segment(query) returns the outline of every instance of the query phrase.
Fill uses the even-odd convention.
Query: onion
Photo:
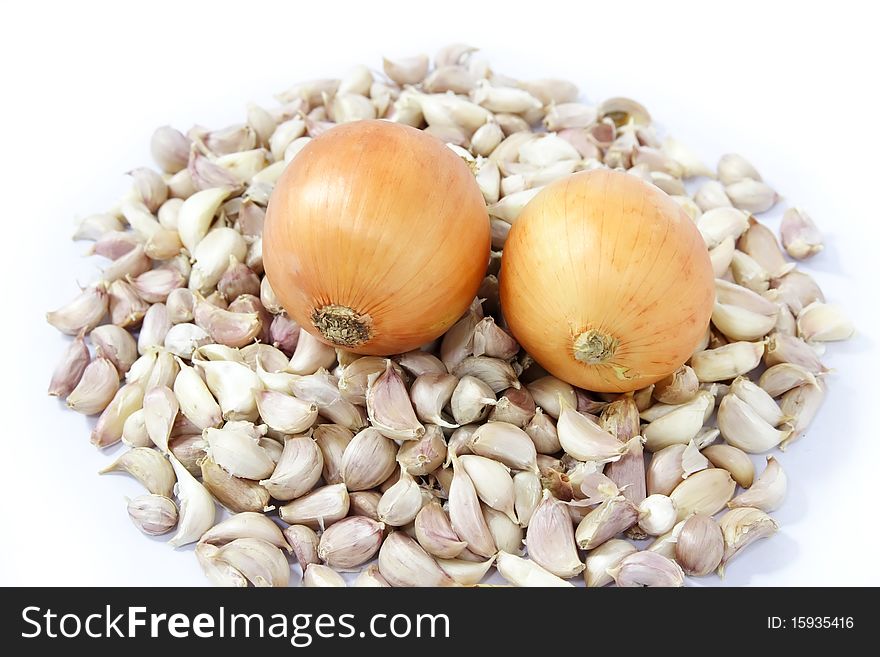
[[[263,252],[265,271],[280,302],[293,319],[322,342],[362,354],[387,355],[409,351],[442,335],[468,309],[484,276],[490,245],[490,227],[483,197],[467,164],[437,139],[414,128],[385,121],[357,121],[332,128],[306,145],[281,175],[270,200],[264,229]]]
[[[524,209],[511,230],[504,248],[500,281],[501,304],[508,325],[518,342],[550,373],[574,385],[593,391],[622,392],[643,388],[672,373],[688,359],[706,332],[714,302],[714,275],[705,245],[697,228],[678,205],[663,192],[629,174],[607,170],[595,170],[574,175],[545,187]]]

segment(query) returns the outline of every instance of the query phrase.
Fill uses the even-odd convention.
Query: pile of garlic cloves
[[[428,56],[384,61],[382,74],[360,65],[341,78],[303,82],[278,95],[273,109],[248,104],[245,122],[216,130],[195,126],[185,134],[166,126],[155,131],[150,147],[158,169],[133,169],[131,190],[113,209],[81,220],[73,239],[92,241],[91,254],[104,260],[101,277],[46,319],[71,339],[52,377],[48,391],[80,414],[98,416],[90,440],[99,449],[123,442],[127,449],[101,472],[125,472],[143,484],[146,493],[127,502],[130,519],[145,535],[168,535],[171,547],[195,544],[195,556],[210,582],[224,586],[287,586],[301,574],[302,586],[347,586],[340,572],[359,572],[347,582],[355,586],[471,586],[484,581],[493,571],[515,586],[567,586],[580,579],[588,586],[682,586],[686,577],[721,573],[742,549],[779,529],[770,513],[785,501],[786,475],[777,452],[803,436],[825,397],[828,369],[822,362],[825,342],[850,338],[854,326],[796,263],[822,251],[822,236],[805,210],[789,207],[780,222],[780,239],[754,216],[776,206],[779,195],[743,156],[726,154],[712,170],[677,140],[659,137],[644,106],[627,98],[612,98],[596,105],[580,101],[577,86],[559,79],[522,81],[494,72],[474,48],[456,44]],[[375,117],[401,122],[432,133],[468,162],[484,195],[491,221],[493,252],[478,298],[448,333],[422,349],[386,358],[361,356],[321,344],[286,315],[262,270],[262,228],[269,196],[281,172],[309,140],[338,123]],[[717,280],[712,325],[688,363],[654,386],[625,395],[591,394],[550,376],[511,338],[500,312],[497,275],[506,235],[522,209],[544,185],[574,172],[602,167],[624,170],[658,187],[677,201],[703,234]]]

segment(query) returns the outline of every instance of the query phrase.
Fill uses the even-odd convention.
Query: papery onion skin
[[[384,121],[359,121],[337,126],[311,141],[289,164],[276,185],[268,206],[263,241],[264,267],[275,293],[290,316],[312,335],[328,344],[369,355],[388,355],[408,351],[439,337],[468,309],[484,276],[490,248],[490,225],[482,194],[468,165],[436,138],[408,126]]]
[[[711,316],[714,299],[714,275],[705,245],[696,227],[679,206],[663,192],[629,174],[607,170],[596,170],[576,174],[547,186],[526,206],[511,230],[504,248],[500,281],[501,306],[509,327],[520,344],[550,373],[574,385],[593,391],[622,392],[643,388],[672,373],[688,359],[704,335]]]

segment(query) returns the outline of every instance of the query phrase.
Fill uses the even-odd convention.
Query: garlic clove
[[[257,420],[258,412],[255,395],[262,387],[259,377],[245,365],[237,362],[227,361],[192,361],[203,372],[208,389],[215,396],[220,407],[224,418],[228,420]]]
[[[473,376],[463,376],[459,380],[453,393],[449,404],[455,421],[461,426],[485,420],[495,402],[495,395],[492,389],[488,384]]]
[[[284,538],[291,547],[294,554],[303,572],[309,564],[316,564],[320,563],[317,551],[319,540],[317,535],[313,529],[304,525],[293,524],[285,528],[283,531]]]
[[[623,454],[627,451],[626,444],[620,441],[589,418],[577,412],[564,398],[560,396],[559,405],[561,410],[557,425],[557,429],[559,441],[564,451],[580,461],[591,461],[599,463],[605,463],[619,460]]]
[[[707,391],[701,390],[692,400],[673,409],[664,415],[650,422],[643,430],[647,450],[656,451],[675,443],[686,443],[695,438],[700,431],[714,408],[714,397]]]
[[[412,57],[393,60],[383,57],[383,70],[388,77],[400,86],[409,85],[415,85],[423,81],[429,69],[429,57],[423,53]]]
[[[761,453],[771,449],[790,436],[792,430],[788,429],[777,430],[771,425],[750,405],[735,395],[729,394],[723,398],[718,410],[717,421],[721,434],[728,443],[749,453]]]
[[[797,318],[797,332],[799,337],[809,342],[819,341],[820,342],[851,339],[855,331],[854,325],[839,306],[814,301],[802,309]]]
[[[684,572],[693,576],[704,576],[715,570],[721,562],[725,546],[723,535],[718,523],[711,516],[696,514],[685,520],[679,533],[674,547],[675,559],[681,566]]]
[[[318,415],[318,408],[314,403],[302,401],[293,396],[273,391],[261,391],[256,394],[256,402],[260,417],[271,429],[286,434],[294,434],[303,432],[313,425]]]
[[[259,480],[269,477],[275,469],[275,464],[266,452],[253,437],[243,430],[236,428],[225,427],[221,429],[209,428],[205,430],[203,435],[207,445],[207,454],[213,461],[231,475],[252,480]]]
[[[541,501],[531,516],[526,535],[526,543],[530,558],[553,574],[564,579],[572,578],[584,569],[578,554],[574,531],[566,505],[553,497],[549,492],[545,490]]]
[[[763,419],[772,426],[779,426],[786,418],[776,402],[765,390],[745,377],[740,376],[731,384],[729,393],[736,396],[748,405]]]
[[[322,452],[313,439],[306,436],[285,438],[283,449],[270,477],[260,482],[276,500],[289,501],[306,494],[317,484],[320,479],[324,463]]]
[[[739,250],[734,250],[731,257],[730,266],[731,272],[736,283],[755,292],[761,293],[767,291],[770,284],[770,273],[753,258]]]
[[[177,479],[177,496],[180,502],[179,516],[177,533],[167,542],[173,547],[179,547],[197,541],[214,523],[216,509],[213,498],[203,485],[196,480],[174,456],[169,456],[170,461]]]
[[[764,356],[765,364],[771,366],[782,363],[786,363],[798,366],[815,375],[823,374],[828,371],[819,359],[816,351],[800,338],[776,332],[768,336],[766,351]]]
[[[730,237],[735,240],[739,238],[749,229],[748,215],[741,210],[731,207],[722,206],[709,209],[704,208],[704,213],[697,219],[696,224],[708,248],[713,249],[717,247]]]
[[[795,388],[785,393],[782,397],[780,405],[782,412],[791,419],[784,424],[782,428],[790,428],[790,432],[781,443],[781,448],[785,449],[790,443],[802,436],[815,416],[824,399],[825,393],[824,383],[818,382],[814,385],[806,385]]]
[[[512,478],[507,467],[497,461],[477,455],[462,455],[456,458],[472,481],[478,496],[486,505],[505,514],[514,522],[518,522],[515,513],[515,492]]]
[[[401,466],[399,479],[383,493],[376,508],[379,521],[393,527],[401,527],[410,523],[414,520],[421,509],[424,501],[421,487],[407,471]]]
[[[91,434],[90,440],[92,444],[99,448],[107,447],[121,440],[124,423],[130,415],[141,408],[144,396],[144,387],[138,383],[129,383],[119,388],[113,398],[101,414]]]
[[[680,566],[672,560],[660,554],[645,550],[647,551],[638,551],[626,556],[613,568],[608,570],[618,587],[683,587],[684,574]]]
[[[379,550],[378,563],[379,570],[382,576],[391,586],[402,587],[453,586],[457,583],[442,570],[434,558],[427,553],[412,539],[403,532],[395,531],[388,535]]]
[[[219,503],[234,513],[253,512],[261,512],[273,509],[270,505],[270,496],[267,490],[256,481],[233,476],[217,464],[209,456],[205,456],[198,461],[203,485]]]
[[[773,232],[768,228],[753,218],[748,218],[749,227],[740,237],[737,245],[738,249],[750,256],[764,268],[770,274],[771,278],[780,278],[793,269],[795,265],[786,260]]]
[[[724,554],[718,569],[719,576],[723,576],[727,563],[743,549],[755,541],[770,536],[778,530],[778,523],[763,511],[755,508],[744,507],[732,509],[721,516],[718,522],[724,539]]]
[[[671,530],[678,520],[676,507],[674,501],[666,495],[652,494],[641,501],[638,507],[639,515],[638,525],[649,536],[659,536]]]
[[[143,398],[143,420],[145,430],[151,441],[163,452],[168,453],[168,443],[179,408],[178,400],[172,391],[164,385],[150,388]]]
[[[526,433],[514,425],[502,422],[493,422],[479,426],[471,437],[469,444],[471,451],[475,454],[499,461],[513,470],[529,470],[537,473],[537,455],[534,444]]]
[[[496,546],[500,550],[514,554],[520,554],[524,541],[524,530],[518,523],[505,514],[482,504],[483,514]]]
[[[168,532],[177,524],[178,514],[177,508],[173,501],[165,496],[153,494],[139,496],[127,502],[127,510],[130,518],[135,526],[146,535],[153,536],[161,535]]]
[[[772,511],[779,507],[784,499],[787,488],[787,477],[776,459],[770,455],[767,459],[767,465],[763,473],[756,479],[751,487],[736,497],[728,503],[728,508],[751,507],[767,512]]]
[[[312,436],[322,453],[324,465],[322,469],[322,476],[326,485],[343,483],[342,464],[345,450],[353,438],[353,433],[345,427],[333,424],[320,424],[313,431]]]
[[[542,488],[540,479],[536,473],[529,471],[522,471],[516,473],[513,477],[514,486],[515,504],[515,513],[521,527],[527,527],[534,512],[542,498]]]
[[[256,587],[284,587],[288,586],[290,574],[289,565],[282,551],[277,547],[268,542],[258,538],[238,538],[218,548],[216,559],[226,563],[244,576]]]
[[[428,373],[447,373],[446,368],[442,361],[435,356],[419,350],[415,350],[402,354],[396,358],[397,363],[405,370],[415,377]]]
[[[196,192],[184,200],[178,215],[178,231],[182,245],[194,256],[196,246],[207,234],[217,210],[230,193],[231,189],[227,187],[215,187]]]
[[[418,419],[424,422],[446,427],[453,428],[457,426],[444,420],[441,413],[444,407],[449,403],[458,383],[458,377],[449,374],[439,373],[429,373],[418,376],[411,386],[409,394]]]
[[[391,586],[385,578],[380,574],[377,564],[371,564],[358,575],[352,583],[352,587],[389,587]]]
[[[235,514],[215,525],[201,536],[199,542],[220,546],[239,538],[257,538],[265,541],[281,549],[291,552],[291,548],[279,527],[270,519],[261,513],[249,512]]]
[[[677,442],[657,451],[653,454],[646,470],[646,488],[648,495],[669,495],[684,478],[683,455],[688,446]]]
[[[713,349],[707,349],[696,353],[691,357],[690,365],[701,382],[725,381],[747,373],[755,368],[764,354],[765,346],[763,342],[754,342],[738,341]]]
[[[605,542],[638,522],[639,514],[637,507],[620,494],[607,499],[585,515],[576,528],[575,537],[579,548],[586,550],[590,550],[601,545]]]
[[[821,251],[824,247],[822,236],[812,219],[801,208],[789,208],[784,213],[780,227],[780,233],[783,245],[788,255],[799,260],[807,258]]]
[[[522,587],[567,587],[573,585],[558,577],[531,560],[501,551],[496,555],[496,567],[500,575],[506,580],[515,586]]]
[[[330,567],[320,564],[309,564],[304,570],[302,582],[302,587],[347,587],[345,579]]]
[[[423,476],[429,474],[442,465],[447,457],[447,446],[442,431],[439,426],[432,424],[426,424],[426,434],[416,441],[404,441],[397,453],[397,460],[412,476]]]
[[[692,400],[699,390],[699,381],[693,369],[686,365],[682,365],[679,369],[655,384],[653,391],[654,398],[662,403],[669,404],[682,404]]]
[[[414,523],[415,538],[424,550],[435,557],[446,559],[454,559],[467,547],[467,543],[460,540],[454,530],[446,513],[438,501],[432,501],[421,508],[416,517]]]
[[[752,213],[761,213],[770,209],[780,198],[770,186],[763,182],[746,178],[726,185],[725,191],[734,207]]]
[[[373,558],[380,548],[383,538],[384,524],[361,516],[345,518],[327,528],[321,535],[317,551],[319,558],[333,569],[346,570],[354,569]]]
[[[124,471],[136,479],[152,494],[169,498],[173,496],[173,491],[176,480],[174,470],[165,457],[159,452],[153,449],[145,447],[138,447],[125,452],[110,465],[100,470],[99,474]]]
[[[198,374],[195,369],[181,362],[179,372],[174,382],[174,392],[179,404],[181,413],[201,429],[218,426],[222,420],[222,410],[202,378]]]
[[[545,415],[541,407],[536,407],[533,417],[529,421],[523,429],[532,440],[535,446],[536,450],[539,454],[555,454],[562,450],[559,439],[556,425],[548,415]]]
[[[677,510],[677,520],[682,520],[695,513],[713,515],[722,509],[732,497],[736,487],[736,483],[727,471],[719,468],[712,468],[695,473],[687,479],[682,481],[669,495]]]
[[[104,284],[100,283],[86,288],[71,302],[57,310],[47,313],[46,318],[49,323],[63,333],[75,336],[82,332],[87,333],[97,326],[107,313],[109,300],[107,288]]]
[[[449,492],[449,515],[451,524],[454,531],[468,545],[468,549],[476,554],[487,557],[494,555],[497,551],[493,538],[483,515],[474,483],[462,464],[455,456],[452,461],[453,465],[453,477]]]
[[[496,393],[511,387],[519,388],[520,384],[516,374],[508,362],[500,359],[483,356],[468,356],[454,368],[453,374],[458,377],[472,376],[483,381]]]
[[[375,428],[389,438],[404,440],[414,440],[422,436],[425,431],[424,426],[418,421],[403,380],[393,367],[391,361],[387,359],[384,373],[369,375],[366,397],[367,413]]]
[[[328,526],[347,515],[350,503],[347,490],[344,484],[335,484],[321,487],[280,507],[279,514],[283,520],[289,524],[301,524],[306,525],[314,529]]]
[[[119,374],[111,361],[104,358],[98,357],[83,369],[81,377],[76,385],[67,396],[67,407],[85,415],[93,415],[101,412],[111,403],[119,388]]]
[[[614,581],[608,571],[617,567],[623,558],[638,551],[636,547],[627,541],[618,539],[610,539],[587,554],[583,574],[586,587],[602,587]]]
[[[374,488],[387,479],[396,469],[396,459],[398,452],[396,444],[373,427],[368,427],[357,434],[348,442],[341,459],[340,472],[341,477],[349,491],[359,491]]]
[[[562,399],[572,407],[577,409],[577,397],[572,386],[552,376],[545,376],[526,385],[533,398],[536,405],[541,407],[551,417],[558,419],[562,410],[560,399]]]

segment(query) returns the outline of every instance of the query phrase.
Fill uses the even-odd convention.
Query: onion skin
[[[436,138],[408,126],[384,121],[358,121],[337,126],[311,141],[289,164],[277,184],[269,202],[264,230],[263,249],[265,271],[280,302],[294,320],[322,342],[362,354],[387,355],[410,351],[440,336],[468,309],[484,276],[490,248],[490,225],[482,194],[468,165]]]
[[[547,186],[526,206],[511,230],[504,248],[500,281],[501,306],[515,339],[549,372],[567,382],[591,391],[622,392],[643,388],[672,373],[688,359],[704,335],[711,316],[714,300],[714,275],[705,245],[696,227],[680,207],[663,192],[629,174],[607,170],[596,170],[576,174]]]

